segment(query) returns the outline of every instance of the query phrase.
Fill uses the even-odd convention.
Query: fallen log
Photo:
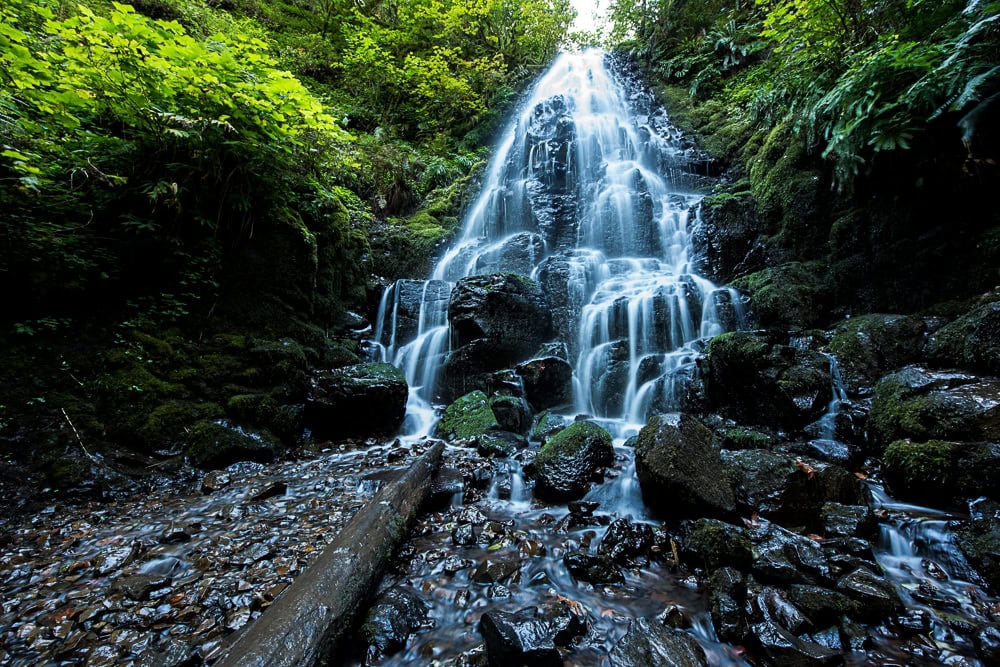
[[[216,664],[220,667],[302,667],[337,663],[338,645],[372,595],[389,561],[408,533],[430,491],[433,474],[440,463],[443,445],[438,443],[418,458],[401,477],[383,488],[367,506],[363,508],[305,572],[300,575],[266,612],[240,633]]]

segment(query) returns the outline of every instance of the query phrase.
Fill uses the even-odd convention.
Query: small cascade
[[[616,453],[625,457],[626,462],[620,474],[612,480],[601,485],[595,486],[586,496],[583,500],[598,502],[603,511],[618,518],[627,518],[637,521],[651,521],[655,519],[650,514],[643,501],[636,473],[634,450],[628,447],[616,446]]]
[[[844,407],[849,401],[837,358],[833,354],[823,353],[829,359],[829,372],[831,379],[831,399],[824,414],[812,427],[815,438],[809,444],[814,449],[817,456],[826,460],[838,462],[845,462],[849,460],[851,453],[848,445],[838,437],[839,422],[842,417]]]

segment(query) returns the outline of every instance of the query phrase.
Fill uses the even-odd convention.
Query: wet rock
[[[203,493],[208,494],[222,489],[228,486],[231,482],[231,476],[224,471],[212,471],[205,475],[202,481],[201,489]]]
[[[610,558],[603,556],[594,556],[581,552],[566,555],[563,559],[563,563],[572,576],[578,580],[597,585],[619,583],[624,582],[624,577],[621,571]]]
[[[975,638],[975,644],[981,658],[988,664],[1000,664],[1000,629],[996,626],[988,626],[979,632]]]
[[[465,483],[464,478],[461,472],[455,468],[442,466],[436,470],[432,483],[429,502],[433,504],[449,504],[454,497],[462,494],[465,489]]]
[[[812,628],[812,624],[798,608],[786,598],[784,592],[772,587],[766,587],[757,594],[756,605],[760,611],[765,621],[772,622],[796,635],[800,635],[809,632]]]
[[[847,615],[853,615],[856,606],[846,595],[830,589],[812,585],[794,584],[789,589],[789,600],[798,608],[814,623],[820,627],[836,623],[843,617]]]
[[[640,618],[631,622],[627,633],[611,651],[611,664],[615,667],[707,667],[709,663],[704,651],[692,635],[684,631],[662,626],[654,620]]]
[[[746,581],[744,575],[733,568],[724,567],[713,572],[708,583],[711,617],[717,634],[721,640],[735,644],[744,644],[751,635],[746,615]]]
[[[627,519],[618,519],[609,526],[598,547],[598,553],[621,565],[629,565],[634,559],[647,556],[654,542],[654,531],[650,525],[641,523],[634,523]]]
[[[590,422],[577,422],[564,429],[548,440],[530,465],[526,467],[525,473],[535,481],[535,495],[540,498],[556,502],[580,498],[589,490],[591,482],[602,468],[614,463],[614,451],[610,434],[602,428]]]
[[[911,366],[883,378],[875,388],[868,424],[870,434],[875,442],[883,447],[896,440],[911,439],[915,441],[940,440],[963,441],[997,441],[1000,437],[1000,380],[954,372],[936,371]]]
[[[549,411],[543,411],[536,416],[531,431],[531,439],[537,441],[544,443],[551,437],[570,425],[570,421]]]
[[[520,560],[515,557],[511,558],[503,558],[487,560],[480,564],[470,577],[472,581],[483,584],[498,583],[506,581],[519,572],[520,568]]]
[[[697,222],[692,233],[692,243],[698,263],[700,274],[720,283],[728,283],[738,276],[763,268],[765,250],[757,239],[762,227],[756,203],[752,196],[741,197],[725,197],[716,202],[706,198],[698,210]]]
[[[249,498],[249,502],[261,502],[268,499],[284,495],[286,494],[288,488],[286,483],[282,481],[272,483]]]
[[[476,438],[477,450],[480,455],[490,457],[506,458],[512,456],[518,451],[527,447],[528,443],[524,437],[515,433],[500,431],[493,431],[482,434]]]
[[[120,577],[114,581],[110,589],[111,593],[120,593],[135,601],[144,601],[149,599],[152,592],[169,586],[170,578],[160,575],[149,575],[139,574]]]
[[[970,519],[954,532],[956,544],[972,566],[977,570],[995,594],[1000,593],[1000,503],[988,498],[978,498],[969,504]]]
[[[564,662],[555,644],[552,629],[547,621],[541,617],[537,608],[529,607],[514,613],[499,611],[489,611],[482,615],[479,628],[485,640],[489,665],[496,667],[504,667],[510,665],[523,665],[527,667],[560,667]]]
[[[531,414],[531,409],[525,399],[519,396],[498,395],[490,398],[489,403],[491,409],[494,414],[500,429],[525,436],[530,432],[532,423]]]
[[[250,431],[224,420],[217,421],[199,421],[186,434],[185,454],[193,465],[203,468],[213,468],[244,460],[263,462],[272,461],[282,446],[269,434]]]
[[[490,406],[486,394],[477,390],[460,397],[447,407],[435,429],[436,435],[451,440],[477,437],[500,426]]]
[[[505,240],[498,246],[479,254],[473,273],[478,274],[487,274],[502,271],[511,271],[526,275],[530,273],[545,254],[545,243],[541,236],[527,231],[514,235]]]
[[[554,642],[557,646],[569,646],[577,638],[587,634],[588,624],[584,610],[580,603],[564,598],[560,598],[555,601],[547,602],[541,606],[540,613],[547,623]]]
[[[333,370],[316,372],[312,378],[310,395],[306,402],[304,416],[305,424],[321,437],[364,437],[374,435],[392,435],[402,424],[405,417],[408,388],[405,378],[400,370],[388,364],[380,363],[366,363]]]
[[[452,575],[462,570],[473,566],[474,562],[467,559],[461,559],[454,555],[449,555],[442,563],[442,569],[447,573]]]
[[[731,332],[713,338],[707,350],[707,355],[699,361],[709,408],[743,424],[760,425],[783,429],[800,428],[817,419],[824,413],[830,400],[831,384],[828,359],[818,352],[773,341],[762,334],[747,332]]]
[[[925,349],[926,355],[932,360],[943,365],[964,367],[1000,375],[1000,301],[995,301],[975,308],[955,321],[941,328],[928,339]]]
[[[123,546],[109,548],[101,557],[97,569],[99,575],[106,576],[119,572],[139,555],[141,548],[138,542],[133,542]]]
[[[428,607],[421,597],[408,588],[393,587],[380,594],[369,611],[361,628],[361,635],[369,645],[376,646],[383,655],[391,655],[405,646],[409,636],[415,632],[425,623],[428,613]]]
[[[841,578],[837,583],[837,589],[857,602],[857,612],[868,620],[876,621],[900,610],[902,606],[897,593],[893,585],[867,568],[859,568],[853,572]]]
[[[949,499],[973,497],[992,493],[1000,487],[1000,443],[968,443],[934,440],[918,443],[900,439],[890,444],[883,453],[883,474],[888,488],[896,497],[934,505],[945,504]]]
[[[532,408],[537,411],[569,405],[573,397],[573,371],[567,360],[555,356],[548,356],[527,361],[516,366],[515,371],[522,379],[526,397]]]
[[[861,482],[845,469],[837,465],[764,450],[741,450],[732,452],[724,451],[721,457],[727,467],[736,491],[737,500],[749,513],[755,511],[772,520],[791,525],[816,525],[819,511],[824,502],[830,501],[851,504],[864,503],[864,494]]]
[[[844,657],[840,652],[829,649],[814,642],[800,639],[790,632],[770,620],[753,625],[753,630],[764,653],[775,666],[782,667],[807,667],[811,665],[844,665]]]
[[[755,549],[755,556],[753,567],[754,574],[763,581],[771,581],[777,583],[812,583],[816,579],[829,580],[831,572],[826,556],[821,548],[815,541],[787,530],[773,523],[762,521],[760,525],[748,527],[747,532]]]
[[[644,499],[655,511],[664,516],[676,517],[714,515],[728,515],[735,510],[735,497],[728,478],[721,472],[722,464],[718,450],[712,445],[712,432],[695,418],[687,414],[654,416],[640,432],[635,451],[636,469]]]
[[[866,505],[847,505],[835,502],[827,502],[821,507],[820,516],[824,535],[828,538],[856,538],[869,539],[875,536],[878,530],[878,520]]]
[[[393,285],[391,296],[393,307],[391,312],[387,313],[387,321],[382,333],[383,338],[379,342],[388,347],[394,335],[397,342],[405,342],[415,338],[419,329],[421,308],[426,300],[428,308],[441,307],[450,298],[451,286],[447,281],[399,280]]]
[[[742,528],[713,519],[700,519],[682,522],[681,531],[683,535],[681,542],[682,560],[692,562],[712,571],[722,567],[730,567],[745,571],[749,570],[753,561],[752,545],[745,532]]]
[[[452,531],[452,541],[455,546],[469,546],[475,544],[477,540],[474,527],[471,523],[464,523],[456,526]]]
[[[887,373],[913,362],[919,357],[926,328],[925,323],[920,319],[903,315],[871,314],[845,320],[836,326],[828,349],[838,360],[842,378],[849,392],[864,395],[869,393],[879,379]]]

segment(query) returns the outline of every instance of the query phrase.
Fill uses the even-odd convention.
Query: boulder
[[[811,327],[823,324],[824,314],[830,312],[833,291],[830,287],[830,269],[824,261],[804,262],[791,262],[757,271],[735,280],[732,285],[749,296],[751,304],[750,313],[755,324],[760,327],[777,330],[787,330],[798,327]]]
[[[743,424],[761,425],[782,429],[800,429],[823,415],[831,399],[830,361],[817,352],[772,341],[764,335],[750,332],[731,332],[712,338],[705,357],[699,359],[709,408]]]
[[[724,567],[729,567],[742,571],[749,571],[753,561],[752,545],[745,532],[742,528],[714,519],[702,519],[683,522],[681,526],[682,537],[680,547],[683,560],[692,562],[711,571]]]
[[[476,445],[478,453],[483,456],[505,458],[512,456],[518,451],[528,446],[528,441],[524,436],[506,431],[490,431],[480,435],[475,438]]]
[[[865,567],[860,567],[854,571],[844,576],[837,581],[837,590],[843,593],[856,602],[856,612],[866,620],[875,622],[893,613],[901,611],[903,607],[895,587],[884,577],[877,574]]]
[[[536,607],[528,607],[514,613],[492,610],[483,614],[479,628],[486,644],[488,663],[491,667],[503,667],[507,665],[522,665],[526,667],[561,667],[564,663],[555,643],[555,632],[549,622],[544,619]]]
[[[943,327],[928,338],[925,349],[926,356],[933,361],[946,366],[958,366],[1000,375],[1000,301],[994,301],[977,307],[953,322]]]
[[[872,314],[845,320],[836,325],[828,349],[838,360],[842,378],[848,391],[853,394],[867,394],[879,379],[887,373],[913,362],[919,357],[924,341],[926,326],[922,320],[904,315]]]
[[[547,410],[540,413],[535,417],[531,431],[530,439],[544,443],[550,438],[567,427],[571,423],[568,419]]]
[[[746,513],[757,512],[771,520],[790,525],[805,525],[818,529],[820,506],[829,501],[850,504],[864,504],[864,487],[856,477],[843,468],[837,465],[765,450],[741,450],[736,451],[723,451],[721,456],[734,487],[738,504],[746,509]]]
[[[890,443],[883,455],[883,474],[887,487],[897,498],[939,505],[957,498],[967,498],[993,493],[1000,487],[1000,443],[968,443],[933,440],[921,443],[901,440]]]
[[[616,667],[707,667],[709,663],[703,648],[692,635],[684,631],[664,626],[654,619],[638,618],[631,622],[626,634],[611,651],[611,666]]]
[[[619,583],[624,582],[624,577],[619,567],[607,556],[599,555],[591,555],[584,552],[576,552],[565,556],[562,562],[574,579],[597,585]]]
[[[573,399],[573,371],[568,361],[555,355],[530,360],[516,366],[515,371],[522,379],[526,397],[532,408],[537,411],[569,405]]]
[[[498,423],[500,429],[522,435],[526,435],[530,432],[532,424],[532,416],[531,409],[526,400],[520,396],[496,395],[489,399],[489,405]]]
[[[781,584],[798,583],[811,584],[818,580],[831,581],[832,571],[822,548],[813,540],[785,529],[774,523],[768,522],[761,522],[748,528],[747,533],[754,548],[753,574],[760,580]]]
[[[472,438],[482,435],[488,431],[496,429],[500,426],[490,406],[486,395],[480,391],[473,391],[461,397],[448,406],[435,428],[436,435],[450,440]]]
[[[264,463],[274,460],[276,454],[282,447],[268,432],[256,432],[245,429],[226,420],[211,421],[205,420],[195,423],[184,436],[186,441],[185,454],[191,463],[204,469],[221,468],[239,461],[253,461]]]
[[[381,363],[366,363],[328,371],[319,371],[313,375],[310,394],[306,402],[304,414],[305,425],[320,437],[365,437],[375,435],[391,435],[403,424],[408,396],[408,387],[403,373],[392,365]]]
[[[419,595],[407,588],[393,587],[380,594],[369,611],[361,629],[362,636],[369,645],[374,646],[384,655],[390,655],[397,652],[405,646],[409,636],[417,631],[426,621],[428,614],[428,607]]]
[[[751,637],[746,612],[746,579],[742,573],[732,568],[722,567],[711,574],[708,584],[711,617],[717,634],[720,640],[735,644],[745,644]]]
[[[856,538],[869,539],[874,537],[878,531],[878,522],[875,516],[866,505],[857,505],[843,504],[836,502],[825,502],[820,511],[820,517],[823,533],[827,538]]]
[[[719,283],[728,283],[738,276],[763,268],[765,250],[758,238],[762,226],[755,200],[750,196],[723,195],[718,197],[706,197],[697,209],[697,222],[692,233],[692,243],[697,260],[700,274]]]
[[[624,565],[630,564],[634,559],[646,556],[654,543],[654,530],[649,524],[632,522],[628,519],[618,519],[609,525],[598,547],[598,553],[609,558],[615,562]]]
[[[915,441],[940,440],[981,441],[1000,441],[1000,378],[980,377],[958,372],[931,370],[915,366],[910,366],[884,377],[875,388],[868,424],[869,433],[874,443],[883,447],[896,440],[911,439]]]
[[[543,499],[559,502],[583,497],[589,489],[591,482],[601,469],[612,464],[614,460],[614,452],[611,435],[604,429],[590,422],[576,422],[551,437],[541,449],[532,463],[524,471],[535,480],[535,495]]]
[[[970,518],[954,531],[955,543],[971,565],[978,571],[995,595],[1000,593],[1000,503],[987,498],[978,498],[969,504]]]
[[[647,504],[662,516],[683,517],[731,514],[735,508],[735,496],[729,479],[722,472],[722,461],[718,450],[713,444],[713,433],[692,415],[674,414],[654,416],[640,432],[635,449],[636,470],[643,496]]]

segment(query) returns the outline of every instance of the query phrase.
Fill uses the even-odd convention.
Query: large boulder
[[[919,443],[901,439],[890,444],[883,453],[883,475],[890,491],[898,498],[939,505],[958,498],[970,498],[993,493],[1000,488],[1000,443],[966,443],[935,440]]]
[[[868,429],[873,441],[883,447],[896,440],[907,439],[922,441],[934,439],[947,440],[982,441],[1000,439],[1000,379],[947,371],[935,371],[915,366],[910,366],[883,378],[875,388],[868,424]]]
[[[699,361],[703,376],[706,395],[710,408],[741,423],[763,425],[782,429],[802,427],[824,415],[832,395],[829,360],[820,353],[776,342],[761,334],[749,332],[731,332],[712,338],[706,356]]]
[[[828,264],[817,262],[792,262],[764,269],[744,276],[733,282],[733,286],[750,296],[751,305],[751,318],[759,327],[780,330],[799,327],[811,327],[823,324],[824,314],[830,312],[831,301],[830,272]]]
[[[408,388],[403,372],[391,365],[383,363],[366,363],[333,370],[316,372],[312,379],[311,391],[305,406],[304,417],[305,425],[320,437],[364,437],[374,435],[391,435],[400,427],[405,417]]]
[[[516,366],[515,371],[522,379],[526,397],[532,408],[537,411],[565,406],[571,403],[573,398],[573,369],[565,359],[553,355],[530,360]]]
[[[995,301],[975,308],[968,313],[934,333],[927,341],[925,352],[931,360],[949,366],[958,366],[1000,374],[1000,301]]]
[[[426,621],[428,613],[428,605],[413,590],[400,587],[393,587],[380,594],[369,611],[360,632],[369,645],[374,646],[384,655],[391,655],[404,647],[410,635],[416,632]]]
[[[435,428],[435,433],[439,437],[451,440],[472,438],[482,435],[488,431],[500,428],[498,422],[490,406],[487,396],[482,391],[473,391],[461,397],[448,406]]]
[[[532,463],[524,471],[535,480],[535,493],[539,498],[558,502],[582,498],[601,469],[612,464],[614,460],[614,452],[611,435],[604,429],[590,422],[576,422],[548,439]]]
[[[824,503],[829,502],[857,505],[865,503],[864,489],[856,477],[840,466],[811,459],[798,458],[783,453],[753,449],[722,452],[722,459],[736,491],[737,502],[749,513],[754,512],[785,525],[807,525],[816,530],[820,528],[820,511]]]
[[[926,329],[923,320],[903,315],[881,314],[871,314],[844,320],[835,327],[828,349],[838,359],[842,378],[849,392],[853,394],[866,394],[883,375],[915,361],[919,357]]]
[[[731,567],[740,571],[749,571],[753,560],[752,546],[745,532],[742,528],[714,519],[702,519],[686,521],[681,524],[682,537],[680,547],[684,559],[704,567],[711,572],[723,567]]]
[[[550,337],[551,319],[544,297],[538,283],[522,275],[510,273],[466,277],[458,282],[452,291],[448,312],[455,347],[459,348],[475,340],[485,340],[489,342],[495,370],[500,369],[530,356]]]
[[[501,429],[522,435],[526,435],[530,432],[532,424],[532,411],[526,400],[519,396],[497,395],[489,398],[489,405]]]
[[[626,634],[611,651],[611,666],[616,667],[707,667],[709,663],[704,650],[692,634],[673,628],[665,626],[657,621],[643,618],[638,618],[631,622]]]
[[[501,667],[507,665],[522,665],[526,667],[562,667],[563,660],[557,646],[567,646],[577,637],[586,634],[587,626],[586,620],[570,605],[561,601],[541,607],[527,607],[513,613],[491,609],[483,614],[480,623],[480,631],[485,641],[488,664],[492,667]]]
[[[694,417],[686,414],[669,414],[652,417],[639,434],[635,450],[636,469],[643,496],[649,506],[663,516],[678,517],[695,517],[709,515],[729,515],[735,510],[735,496],[730,482],[723,472],[719,450],[714,446],[712,432]]]

